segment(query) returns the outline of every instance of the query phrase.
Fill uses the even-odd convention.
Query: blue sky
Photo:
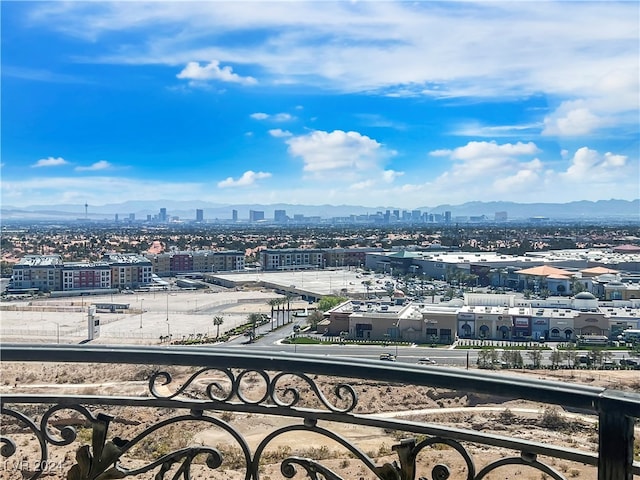
[[[344,204],[412,208],[477,201],[558,202],[640,197],[639,3],[635,2],[320,2],[28,2],[2,2],[2,205],[23,207],[38,204],[106,204],[129,200],[199,200],[227,204],[250,203]]]

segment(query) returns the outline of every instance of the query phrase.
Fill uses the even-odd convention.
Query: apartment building
[[[265,249],[260,252],[260,263],[264,271],[290,270],[301,269],[324,268],[334,268],[351,266],[358,267],[364,266],[367,254],[375,252],[382,252],[384,249],[373,247],[357,247],[353,248],[315,249]]]
[[[106,253],[103,258],[109,264],[111,271],[111,283],[114,288],[138,288],[152,283],[153,268],[150,261],[142,255],[134,254]]]
[[[43,291],[45,292],[59,290],[62,288],[62,273],[63,261],[61,255],[27,255],[21,259],[18,263],[13,266],[12,275],[9,285],[9,291]]]
[[[152,263],[154,273],[160,276],[174,276],[178,274],[187,273],[224,272],[240,271],[244,270],[245,262],[245,256],[243,252],[229,250],[227,251],[197,250],[199,251],[173,251],[156,254],[146,254],[146,258]]]
[[[285,270],[297,270],[304,269],[321,268],[325,265],[324,254],[323,250],[319,249],[265,249],[260,252],[260,263],[264,271]]]
[[[11,279],[7,291],[16,293],[36,291],[43,292],[89,290],[117,288],[136,288],[152,283],[152,264],[143,256],[136,254],[123,254],[109,253],[104,255],[103,260],[98,262],[63,262],[61,255],[28,255],[24,257],[13,267]]]
[[[108,262],[64,262],[62,269],[62,291],[102,289],[107,289],[111,288],[111,268]]]
[[[376,252],[383,252],[383,249],[378,247],[354,247],[350,248],[342,248],[324,249],[324,267],[329,268],[333,268],[350,266],[361,267],[365,265],[367,255]]]

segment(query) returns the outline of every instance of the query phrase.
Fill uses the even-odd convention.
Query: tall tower
[[[84,204],[85,210],[85,219],[89,218],[88,217],[88,204],[86,203]]]

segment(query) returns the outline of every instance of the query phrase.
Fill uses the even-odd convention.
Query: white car
[[[427,357],[423,357],[419,359],[417,363],[423,365],[432,364],[436,364],[437,362]]]

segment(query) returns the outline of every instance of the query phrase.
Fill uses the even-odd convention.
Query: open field
[[[1,302],[0,340],[7,342],[44,342],[77,343],[87,338],[87,318],[90,304],[122,304],[128,307],[115,313],[98,312],[100,323],[100,338],[94,340],[99,343],[157,343],[159,335],[172,335],[174,339],[197,334],[215,336],[217,330],[212,323],[213,316],[223,316],[224,322],[220,328],[220,334],[246,322],[250,313],[270,313],[269,299],[285,297],[275,292],[279,287],[294,290],[300,294],[311,293],[316,296],[340,293],[342,289],[347,289],[350,295],[364,295],[365,289],[362,282],[366,279],[354,269],[251,273],[219,275],[223,278],[245,283],[242,287],[228,289],[211,285],[208,289],[198,290],[173,289],[169,291],[123,293],[74,297],[65,297]],[[385,277],[371,277],[372,285],[370,292],[382,293]],[[306,301],[298,300],[291,303],[291,309],[303,309],[310,306]],[[255,282],[265,282],[270,287],[259,287]]]
[[[224,322],[219,329],[221,333],[246,322],[250,313],[270,313],[269,300],[283,297],[270,291],[188,291],[178,290],[167,292],[146,292],[84,297],[70,297],[19,302],[2,303],[0,338],[5,342],[38,342],[55,343],[59,339],[60,343],[76,343],[87,338],[87,322],[89,305],[97,303],[112,303],[128,305],[128,309],[114,313],[97,312],[100,321],[100,336],[95,343],[157,343],[160,335],[171,335],[175,338],[197,333],[215,336],[216,328],[212,322],[214,316],[223,316]],[[304,308],[308,303],[293,302],[292,308]]]

